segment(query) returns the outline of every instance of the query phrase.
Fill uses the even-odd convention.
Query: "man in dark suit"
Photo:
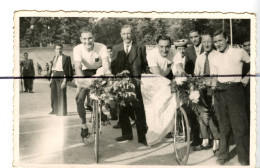
[[[50,69],[50,82],[49,84],[51,88],[51,102],[52,112],[49,114],[55,114],[60,116],[64,116],[67,115],[67,105],[66,86],[67,82],[72,80],[73,72],[72,66],[71,64],[71,60],[69,56],[65,56],[62,52],[63,47],[62,44],[57,43],[56,45],[55,43],[55,52],[56,54],[53,59],[53,64]]]
[[[197,56],[198,56],[204,52],[203,48],[201,44],[201,38],[200,33],[199,31],[195,29],[196,30],[192,30],[189,32],[189,36],[190,40],[193,44],[192,46],[186,48],[185,55],[190,58],[189,59],[193,61],[194,65],[195,65],[196,60]]]
[[[21,61],[20,66],[20,71],[24,81],[24,85],[25,91],[23,92],[28,92],[33,93],[33,82],[35,74],[34,66],[33,61],[32,59],[28,59],[28,53],[24,53],[24,59],[25,60]]]
[[[146,144],[146,140],[145,135],[147,130],[146,121],[143,102],[141,93],[141,89],[139,81],[142,73],[146,72],[148,68],[146,57],[146,50],[145,46],[138,44],[132,40],[133,33],[133,29],[131,25],[124,25],[121,29],[121,35],[123,42],[113,47],[112,56],[111,69],[113,74],[115,75],[125,70],[129,70],[132,80],[135,85],[136,93],[137,100],[132,100],[135,102],[128,103],[124,106],[119,106],[119,122],[122,132],[122,136],[115,139],[117,141],[132,140],[133,136],[131,124],[129,118],[130,115],[134,113],[136,120],[136,125],[138,138],[138,142],[141,143]]]

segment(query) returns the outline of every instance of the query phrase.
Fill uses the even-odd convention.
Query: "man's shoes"
[[[228,161],[225,159],[217,159],[216,163],[219,165],[223,165]]]
[[[195,140],[196,141],[191,141],[193,142],[189,145],[194,147],[200,145],[201,143],[200,142]]]
[[[24,90],[24,92],[28,92],[28,90]]]
[[[133,140],[133,136],[122,136],[115,139],[115,140],[119,142],[129,140]]]
[[[88,131],[88,128],[85,129],[81,128],[81,136],[84,143],[83,137],[84,138],[88,138],[90,135]]]
[[[34,93],[34,91],[30,90],[29,93]]]
[[[52,114],[51,115],[55,114],[53,111],[48,114]]]
[[[242,161],[239,163],[243,166],[245,166],[249,165],[249,161]]]
[[[169,138],[173,138],[173,134],[174,133],[170,132],[164,137]]]
[[[121,128],[119,124],[113,126],[114,129],[118,129]]]
[[[206,150],[210,149],[212,147],[209,145],[206,146],[200,145],[195,147],[194,146],[193,151],[197,151]]]
[[[144,140],[140,141],[137,141],[140,143],[146,146],[147,146],[147,142],[145,138]]]

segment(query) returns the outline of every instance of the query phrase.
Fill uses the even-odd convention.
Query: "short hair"
[[[54,48],[55,47],[56,49],[56,46],[61,46],[59,47],[63,48],[63,44],[60,42],[55,42]]]
[[[28,55],[27,51],[26,53],[25,51],[24,55]]]
[[[112,46],[107,46],[107,49],[111,49],[112,51]]]
[[[210,35],[208,36],[213,37],[212,32],[208,30],[204,30],[206,31],[201,32],[201,36],[206,35]]]
[[[171,38],[169,36],[163,35],[159,35],[156,39],[156,43],[158,44],[160,40],[168,40],[170,43],[171,45]]]
[[[122,30],[122,29],[129,28],[130,28],[132,33],[133,33],[133,26],[131,25],[123,25],[121,28],[121,32]]]
[[[201,32],[197,29],[191,29],[189,32],[189,34],[195,32],[197,32],[200,36]]]
[[[228,36],[226,32],[224,30],[220,29],[218,30],[217,30],[213,33],[213,37],[217,36],[221,34],[222,34],[224,38],[228,38]]]
[[[90,33],[94,34],[94,30],[93,32],[92,28],[84,26],[85,27],[81,27],[80,30],[80,35],[83,33]]]

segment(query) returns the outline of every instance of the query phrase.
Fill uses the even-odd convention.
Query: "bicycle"
[[[175,154],[178,164],[182,165],[186,165],[188,160],[190,148],[190,129],[188,119],[185,111],[182,107],[180,105],[176,112],[174,116],[173,137],[173,142]],[[176,99],[177,99],[177,103],[180,104],[179,102],[180,102],[178,93],[175,94],[177,94]]]
[[[93,133],[94,143],[94,149],[96,161],[96,163],[98,163],[99,147],[99,136],[101,132],[101,124],[100,126],[101,120],[101,104],[99,100],[94,100],[93,103],[93,111],[91,117],[92,122],[91,127],[91,132]]]
[[[101,133],[102,135],[101,129],[101,125],[105,125],[110,124],[110,121],[106,118],[102,117],[102,115],[105,116],[102,113],[102,104],[103,104],[101,100],[95,95],[91,95],[91,99],[93,100],[93,112],[91,114],[91,134],[93,134],[94,142],[94,148],[96,163],[98,163],[99,159],[99,139]]]

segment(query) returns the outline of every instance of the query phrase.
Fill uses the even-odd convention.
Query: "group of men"
[[[184,105],[190,122],[192,139],[192,145],[196,151],[199,150],[209,149],[210,145],[209,137],[213,136],[214,141],[213,146],[213,153],[218,151],[218,163],[223,165],[228,160],[229,146],[229,141],[231,130],[233,131],[239,162],[243,165],[249,164],[249,117],[250,109],[246,108],[246,102],[251,103],[246,100],[244,87],[247,85],[249,77],[246,75],[242,78],[242,70],[243,62],[249,63],[250,59],[248,54],[245,50],[231,47],[228,42],[228,37],[226,33],[221,30],[217,31],[213,34],[206,32],[201,34],[198,30],[189,31],[189,39],[194,44],[188,48],[186,39],[175,41],[175,50],[178,54],[173,54],[171,47],[171,41],[170,37],[163,35],[159,35],[156,42],[157,44],[153,52],[146,53],[146,46],[133,41],[133,27],[130,25],[124,25],[119,32],[123,41],[112,48],[107,47],[103,44],[95,42],[93,30],[86,28],[81,29],[80,34],[80,39],[81,43],[73,48],[73,55],[75,66],[76,80],[81,80],[81,78],[88,78],[96,74],[97,69],[102,67],[104,75],[112,74],[115,75],[125,70],[129,71],[132,78],[140,80],[142,73],[153,73],[162,75],[172,80],[177,75],[190,74],[200,76],[204,76],[209,79],[208,88],[204,90],[200,99],[201,105],[207,109],[206,112],[196,115],[188,105]],[[70,57],[66,56],[62,53],[63,44],[56,44],[52,67],[50,67],[51,104],[53,110],[51,114],[63,115],[67,115],[67,109],[66,88],[67,82],[72,80],[73,74],[73,70]],[[143,101],[142,99],[140,83],[133,79],[137,99],[123,106],[117,105],[119,120],[119,124],[122,132],[122,136],[115,138],[116,141],[134,140],[130,118],[135,120],[138,138],[138,142],[146,145],[146,137],[147,127]],[[87,107],[92,109],[89,94],[90,90],[86,88],[82,88],[78,86],[76,93],[76,101],[78,114],[82,121],[81,134],[81,138],[88,138],[89,132],[86,122],[85,98],[88,102]],[[171,69],[172,62],[176,64],[176,71]],[[27,68],[27,63],[23,63],[22,66]],[[108,49],[112,53],[110,58]],[[214,91],[214,99],[211,98]]]
[[[152,73],[162,75],[169,79],[176,78],[180,75],[188,74],[205,77],[207,87],[201,91],[200,95],[199,104],[201,111],[197,112],[193,111],[187,104],[183,105],[188,117],[191,129],[192,141],[191,145],[194,151],[203,150],[211,148],[210,137],[213,139],[213,150],[214,154],[218,153],[218,164],[223,165],[228,161],[229,146],[231,131],[233,131],[234,138],[238,155],[238,159],[241,165],[249,165],[249,139],[250,103],[250,89],[245,89],[248,87],[249,75],[249,67],[247,70],[247,74],[242,76],[243,67],[250,64],[250,57],[246,51],[250,51],[247,46],[246,50],[239,48],[233,48],[228,44],[229,39],[226,33],[222,30],[215,31],[214,33],[206,32],[201,33],[197,30],[193,30],[189,32],[189,37],[193,45],[187,48],[187,39],[176,40],[174,43],[177,54],[172,54],[171,47],[171,41],[170,37],[164,36],[159,36],[157,40],[157,47],[147,55],[148,65]],[[172,63],[175,66],[172,68]]]

